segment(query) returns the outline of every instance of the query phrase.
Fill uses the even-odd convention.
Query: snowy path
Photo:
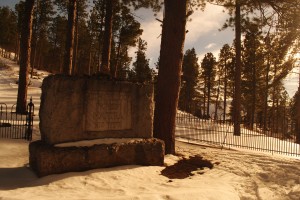
[[[10,111],[13,105],[15,105],[17,100],[17,93],[18,87],[17,83],[18,79],[19,67],[16,63],[8,59],[1,57],[0,58],[0,63],[4,64],[9,68],[7,69],[0,69],[0,103],[4,103],[7,105],[7,109]],[[28,88],[27,100],[28,104],[30,99],[32,96],[33,102],[35,105],[35,110],[34,125],[38,125],[39,121],[39,112],[38,114],[40,103],[41,90],[40,88],[42,83],[42,79],[48,75],[49,73],[42,71],[38,71],[38,76],[34,76],[30,80],[30,84]],[[34,135],[38,134],[38,126],[34,127]]]

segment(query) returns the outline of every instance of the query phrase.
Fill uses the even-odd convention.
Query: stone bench
[[[114,139],[115,142],[111,143],[101,143],[101,140],[97,140],[97,142],[91,145],[71,143],[70,144],[66,143],[57,145],[51,145],[41,141],[37,141],[30,143],[29,149],[30,155],[29,161],[31,167],[36,173],[40,177],[53,174],[57,174],[69,172],[79,172],[93,169],[111,167],[123,165],[133,165],[160,166],[164,164],[164,143],[160,140],[152,138],[153,139],[134,139],[122,141],[122,139]]]

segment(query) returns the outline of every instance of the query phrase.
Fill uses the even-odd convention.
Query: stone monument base
[[[152,138],[150,139],[133,139],[125,142],[114,140],[117,142],[95,144],[89,145],[78,142],[69,144],[67,143],[55,145],[50,145],[42,141],[37,141],[33,142],[29,145],[30,159],[29,157],[30,166],[36,173],[40,177],[55,174],[70,172],[79,172],[99,168],[103,168],[124,165],[137,165],[156,166],[160,166],[164,164],[164,142],[158,139]],[[87,143],[91,143],[93,141],[84,141]]]

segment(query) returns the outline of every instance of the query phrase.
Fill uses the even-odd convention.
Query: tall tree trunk
[[[104,35],[103,26],[104,28],[105,30],[105,5],[106,3],[103,1],[102,0],[101,7],[100,24],[99,23],[100,29],[98,40],[98,48],[99,48],[97,53],[98,59],[97,58],[98,66],[97,64],[98,70],[97,68],[96,72],[100,72],[101,70],[101,64],[102,56]]]
[[[35,65],[36,59],[37,50],[39,34],[39,29],[38,18],[39,4],[39,0],[37,0],[36,5],[36,18],[35,33],[35,42],[34,47],[33,51],[34,49],[33,57],[31,65],[31,74],[30,72],[31,76],[30,74],[31,79],[33,77],[33,73]]]
[[[268,101],[269,85],[269,81],[270,65],[270,55],[268,52],[267,65],[266,75],[265,84],[265,89],[264,100],[263,117],[263,128],[264,134],[267,129],[267,123],[268,107]],[[269,50],[271,49],[269,48],[268,48]]]
[[[31,44],[32,34],[32,19],[34,3],[34,0],[26,0],[25,3],[25,11],[22,23],[21,37],[20,46],[21,48],[19,77],[17,102],[16,111],[18,113],[24,113],[26,112],[27,104],[27,91],[29,78],[28,75],[28,71],[30,67]]]
[[[119,37],[119,40],[117,48],[116,62],[115,64],[111,69],[111,73],[112,77],[116,78],[117,76],[117,72],[120,60],[121,46],[121,40]]]
[[[240,130],[241,110],[241,8],[240,1],[236,0],[235,17],[235,40],[236,56],[235,77],[235,86],[234,105],[234,135],[236,136],[240,136]]]
[[[224,80],[224,95],[223,110],[224,108],[223,113],[223,120],[225,123],[226,118],[226,114],[227,100],[227,82],[228,84],[227,79],[227,60],[225,60],[225,73],[224,77],[225,75]]]
[[[38,44],[38,39],[36,39],[34,47],[33,60],[32,59],[31,70],[30,76],[32,79],[33,75],[34,69],[36,61],[37,48]]]
[[[63,74],[70,75],[71,75],[72,71],[73,63],[73,53],[74,43],[75,25],[77,9],[77,0],[69,0],[68,11],[68,19],[67,32],[66,39],[65,54],[64,59]]]
[[[79,37],[78,26],[79,17],[78,13],[78,9],[77,8],[76,14],[75,29],[75,35],[74,48],[75,46],[74,51],[73,61],[72,74],[74,75],[78,74],[77,64],[78,52],[78,41]]]
[[[220,90],[221,80],[219,75],[218,84],[217,93],[215,105],[215,114],[214,119],[217,120],[218,120],[218,110],[219,100]]]
[[[112,31],[113,13],[113,9],[115,4],[115,0],[107,0],[106,3],[105,25],[104,37],[102,54],[102,58],[100,72],[106,74],[110,74],[110,58],[111,54],[112,36]]]
[[[17,32],[16,36],[15,40],[16,38],[15,45],[15,51],[14,49],[15,53],[14,60],[17,61],[18,59],[18,55],[19,51],[18,53],[19,45],[19,36]]]
[[[296,143],[299,144],[300,144],[300,82],[299,82],[298,91],[296,94]],[[299,76],[299,81],[300,81],[300,74]],[[299,70],[300,72],[300,69]]]
[[[37,57],[36,61],[37,60],[35,65],[36,67],[36,69],[42,69],[40,67],[41,65],[40,64],[42,55],[43,43],[41,40],[38,45]]]
[[[205,76],[204,80],[205,78],[204,84],[204,88],[203,103],[203,116],[207,116],[206,109],[206,88],[207,84],[206,81],[207,83],[206,78]]]
[[[163,21],[161,45],[159,67],[157,87],[157,92],[155,109],[154,120],[154,136],[165,141],[165,154],[175,154],[175,123],[180,87],[180,78],[182,69],[183,55],[183,51],[185,38],[186,24],[187,0],[165,0],[165,16]]]
[[[252,105],[251,114],[250,129],[253,130],[255,121],[256,104],[256,88],[257,90],[256,85],[256,65],[255,62],[253,66],[252,81]]]
[[[296,143],[299,144],[300,144],[300,64],[299,67],[299,81],[298,90],[296,94],[295,105],[296,103],[296,122],[295,126],[296,136]]]
[[[272,103],[271,122],[272,122],[271,125],[271,136],[273,136],[273,134],[275,131],[275,114],[276,116],[275,107],[275,102],[277,98],[276,92],[277,88],[276,89],[276,84],[273,83],[273,89],[272,93],[273,93]],[[275,62],[274,69],[274,80],[277,75],[277,65]]]
[[[209,111],[210,113],[210,104],[211,90],[211,79],[212,78],[208,77],[208,81],[207,85],[208,89],[207,96],[207,109],[206,107],[207,111],[207,115],[209,118],[210,114]]]
[[[91,48],[92,50],[92,45],[90,45],[89,54],[88,68],[87,74],[90,75],[91,75],[91,67],[92,56],[92,52]]]

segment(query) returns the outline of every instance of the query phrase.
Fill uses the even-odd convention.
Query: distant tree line
[[[242,41],[241,50],[241,121],[245,126],[253,131],[254,125],[258,125],[265,131],[269,130],[274,134],[281,133],[285,130],[292,130],[287,126],[293,126],[293,119],[295,119],[295,96],[293,102],[289,97],[283,82],[286,77],[296,65],[296,60],[291,50],[293,46],[287,42],[289,36],[268,32],[266,36],[257,24],[248,22],[244,27],[244,38]],[[235,58],[235,47],[225,44],[220,51],[218,59],[211,53],[206,53],[200,64],[194,48],[186,51],[183,62],[183,69],[179,107],[180,109],[193,114],[201,118],[211,118],[217,120],[233,120],[234,92],[234,77],[236,65]]]
[[[32,68],[40,69],[55,73],[63,73],[63,68],[66,64],[65,59],[66,53],[68,21],[68,1],[64,0],[54,0],[48,1],[36,0],[34,5],[32,31],[31,54],[30,59]],[[135,18],[128,7],[124,3],[118,2],[114,4],[112,34],[112,39],[110,63],[111,68],[113,68],[116,78],[128,79],[129,77],[139,82],[152,81],[153,77],[153,73],[149,65],[149,61],[146,57],[147,43],[140,38],[143,31],[139,23]],[[76,6],[74,25],[74,45],[72,49],[72,65],[71,74],[78,75],[88,74],[92,75],[100,72],[102,62],[105,26],[105,17],[106,1],[102,0],[94,0],[90,12],[88,12],[87,0],[78,0]],[[1,55],[6,56],[12,56],[7,52],[14,52],[14,59],[19,61],[20,47],[20,39],[22,23],[22,18],[24,14],[25,2],[21,0],[13,10],[8,7],[0,7],[0,23],[1,27],[0,36]],[[134,58],[129,57],[128,52],[129,48],[139,45],[136,58],[134,68],[130,69],[130,64]],[[142,79],[137,77],[144,77]]]

